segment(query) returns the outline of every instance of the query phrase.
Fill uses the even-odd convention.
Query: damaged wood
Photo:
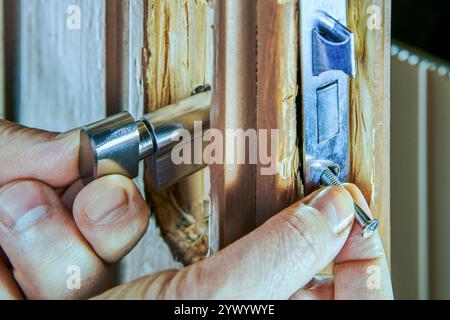
[[[230,163],[214,165],[190,177],[174,187],[161,193],[148,189],[147,195],[163,236],[175,257],[185,265],[201,260],[207,255],[233,242],[303,196],[302,182],[299,176],[299,154],[297,130],[301,129],[297,123],[298,68],[298,9],[296,1],[231,0],[218,2],[185,0],[169,1],[147,0],[145,4],[145,39],[143,60],[145,112],[153,111],[188,96],[195,87],[204,83],[214,84],[211,120],[213,129],[280,129],[280,143],[275,165],[275,176],[262,176],[258,173],[261,165],[237,165]],[[389,122],[389,37],[390,1],[364,1],[348,0],[350,28],[355,31],[356,55],[359,75],[351,84],[351,142],[352,180],[361,187],[368,200],[375,215],[380,219],[382,236],[387,252],[389,252],[389,181],[385,177],[389,169],[388,129],[384,125]],[[380,6],[380,28],[369,29],[370,5]],[[233,146],[225,139],[224,152]]]
[[[275,165],[276,176],[262,176],[258,173],[261,165],[217,164],[194,175],[166,191],[158,193],[148,188],[146,192],[164,238],[179,261],[188,264],[201,260],[208,254],[235,241],[302,196],[302,188],[299,173],[299,151],[297,143],[296,100],[299,81],[297,71],[299,45],[297,0],[143,0],[129,1],[129,6],[105,8],[105,2],[79,1],[83,9],[83,30],[69,30],[59,21],[68,8],[64,2],[52,0],[44,7],[40,1],[25,9],[13,0],[6,0],[5,4],[14,4],[20,8],[20,20],[6,7],[5,19],[16,20],[22,29],[20,36],[8,31],[4,36],[17,37],[20,42],[21,101],[16,107],[17,120],[27,125],[61,131],[91,122],[123,108],[126,95],[138,91],[128,99],[128,108],[136,117],[188,97],[194,88],[205,83],[214,84],[214,101],[212,113],[212,126],[221,129],[280,129],[280,143]],[[363,190],[375,216],[381,220],[380,229],[387,253],[389,248],[389,74],[390,0],[348,0],[350,29],[355,31],[358,78],[351,82],[351,142],[352,180]],[[143,241],[139,252],[126,279],[130,280],[145,269],[143,265],[168,253],[168,249],[153,241]],[[121,42],[116,37],[126,37],[127,15],[123,8],[145,14],[132,23],[141,24],[143,44]],[[6,81],[6,93],[13,97],[13,81]],[[139,75],[133,78],[132,68],[142,68],[143,86]],[[111,51],[129,56],[128,64],[115,55]],[[15,70],[6,56],[6,72]],[[380,24],[372,20],[377,15],[376,8],[380,9]],[[225,141],[225,154],[232,146],[231,141]],[[115,17],[123,19],[120,24],[114,25]],[[107,27],[113,31],[105,34],[105,15]],[[47,46],[50,42],[59,50]],[[158,265],[162,270],[168,263]],[[82,109],[82,105],[95,107]]]
[[[209,50],[213,46],[211,17],[214,11],[214,2],[203,0],[179,0],[173,1],[147,0],[145,6],[145,41],[144,56],[145,100],[146,112],[150,112],[189,96],[194,88],[206,83],[211,83],[212,57]],[[210,173],[208,167],[165,191],[159,193],[152,190],[147,182],[147,195],[153,212],[156,216],[162,235],[170,247],[176,259],[185,264],[191,264],[204,258],[208,252],[208,223],[211,209],[210,194]]]
[[[277,174],[273,176],[262,176],[258,174],[259,167],[226,165],[212,167],[214,209],[213,214],[219,216],[217,229],[221,246],[229,244],[302,196],[297,143],[296,108],[297,84],[301,82],[297,79],[298,43],[297,3],[293,1],[247,1],[244,5],[231,2],[218,6],[217,36],[219,73],[216,79],[216,106],[212,113],[213,126],[220,129],[234,128],[281,129],[279,152],[276,164]],[[380,232],[387,252],[389,255],[389,180],[385,178],[389,173],[389,122],[390,0],[368,1],[349,0],[348,5],[350,29],[355,32],[358,77],[351,83],[351,129],[351,180],[361,187],[369,202],[374,214],[381,222]],[[256,53],[256,83],[253,74]],[[236,21],[246,20],[245,28]],[[257,53],[250,47],[255,44],[256,35]],[[222,69],[226,61],[228,70]],[[256,107],[252,94],[256,94]],[[244,89],[245,95],[240,94]]]
[[[351,180],[361,189],[367,200],[374,216],[380,220],[379,230],[388,259],[390,255],[390,145],[390,43],[391,0],[348,0],[348,7],[349,27],[355,34],[355,45],[358,76],[350,83],[350,131],[351,159]]]
[[[263,223],[272,216],[299,199],[302,194],[301,180],[299,176],[299,151],[297,143],[297,129],[296,112],[298,57],[298,15],[296,1],[224,1],[217,5],[216,34],[217,56],[215,90],[215,97],[212,114],[212,126],[223,131],[229,129],[256,129],[259,133],[264,130],[279,130],[279,143],[272,151],[272,141],[267,141],[266,149],[272,157],[274,174],[262,175],[260,169],[268,167],[260,162],[256,165],[251,164],[239,165],[232,163],[212,166],[212,185],[213,213],[217,225],[213,224],[219,249],[233,242]],[[225,140],[224,153],[230,152],[234,146],[233,141]],[[248,160],[249,150],[237,150],[245,155]]]

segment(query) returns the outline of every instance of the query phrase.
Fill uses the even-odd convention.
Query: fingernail
[[[43,217],[47,215],[51,207],[51,201],[44,189],[37,187],[31,182],[22,182],[13,185],[0,193],[0,222],[5,226],[10,229],[18,231],[22,231],[32,226]]]
[[[122,188],[116,186],[112,188],[107,190],[102,193],[88,204],[85,209],[87,217],[96,225],[105,225],[113,222],[120,218],[128,209],[128,199],[127,192]]]
[[[351,224],[354,219],[354,209],[353,200],[348,192],[343,188],[333,187],[331,188],[327,188],[323,190],[307,204],[308,206],[313,207],[324,215],[327,219],[333,231],[337,234],[345,230]]]

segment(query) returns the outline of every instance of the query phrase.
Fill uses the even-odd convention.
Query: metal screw
[[[356,218],[358,223],[362,226],[363,230],[362,235],[364,239],[370,238],[377,229],[380,222],[376,219],[372,219],[365,213],[363,209],[359,207],[356,203],[354,203],[355,211]],[[340,180],[338,178],[336,174],[336,168],[328,168],[324,170],[321,176],[321,183],[326,186],[331,186],[344,187]]]

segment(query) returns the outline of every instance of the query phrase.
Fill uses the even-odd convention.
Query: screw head
[[[367,239],[371,237],[377,229],[379,225],[379,223],[378,219],[374,219],[372,220],[364,226],[362,234],[363,239]]]

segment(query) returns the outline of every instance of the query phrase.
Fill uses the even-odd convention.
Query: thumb
[[[79,144],[80,136],[79,131],[74,131],[64,135],[60,135],[53,133],[40,130],[27,128],[11,122],[0,120],[0,162],[2,166],[0,173],[0,186],[4,185],[12,181],[22,179],[30,179],[42,181],[55,188],[63,187],[79,179],[78,160]]]
[[[177,272],[167,272],[116,288],[99,297],[100,299],[111,298],[151,299],[155,298],[176,299],[287,299],[311,280],[313,276],[325,268],[337,255],[344,245],[350,232],[354,216],[353,200],[348,192],[343,188],[327,188],[320,191],[316,196],[298,203],[283,211],[255,231],[208,259]]]
[[[393,299],[393,292],[391,279],[387,261],[383,246],[378,232],[372,237],[364,240],[361,236],[362,229],[359,225],[355,225],[346,244],[340,253],[336,258],[336,263],[334,275],[335,283],[334,290],[336,299],[353,300],[368,300]],[[347,184],[346,188],[351,194],[360,207],[371,216],[371,211],[362,193],[356,186]]]

